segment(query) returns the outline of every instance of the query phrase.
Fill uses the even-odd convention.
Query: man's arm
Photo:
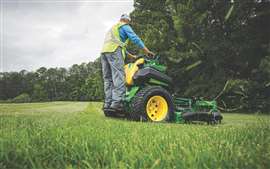
[[[129,25],[124,25],[123,28],[129,39],[136,45],[141,49],[147,54],[152,55],[154,55],[154,53],[149,50],[144,44],[142,40],[140,39]]]
[[[126,53],[129,59],[134,59],[134,61],[137,57],[137,56],[132,54],[126,50]]]

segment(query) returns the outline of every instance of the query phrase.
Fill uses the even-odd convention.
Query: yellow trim
[[[161,121],[165,119],[168,113],[168,104],[164,97],[156,95],[157,96],[152,96],[148,101],[146,107],[146,111],[149,118],[153,121],[157,122]]]
[[[126,55],[126,49],[124,48],[121,49],[122,55],[122,56],[124,59],[125,61]]]
[[[142,58],[139,59],[135,61],[137,62],[134,63],[130,63],[126,65],[125,65],[124,69],[125,67],[126,82],[127,85],[132,85],[133,83],[133,78],[134,74],[138,71],[139,67],[138,69],[138,65],[143,64],[145,60]]]

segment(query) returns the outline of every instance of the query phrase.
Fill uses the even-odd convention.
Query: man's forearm
[[[136,56],[132,54],[127,51],[126,52],[126,53],[128,57],[128,58],[133,59],[137,58],[136,57]]]
[[[144,46],[143,51],[147,54],[150,52],[148,48],[146,47],[145,48]]]
[[[156,55],[147,48],[147,47],[144,47],[143,50],[148,56],[153,56]]]

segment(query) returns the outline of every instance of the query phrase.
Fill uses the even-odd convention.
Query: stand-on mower
[[[207,101],[200,99],[193,98],[191,99],[175,97],[173,94],[173,83],[171,78],[166,73],[166,67],[159,63],[159,57],[156,56],[151,59],[146,56],[141,56],[136,59],[136,62],[125,65],[126,83],[127,88],[124,102],[125,108],[124,112],[116,112],[111,109],[105,109],[104,112],[105,116],[112,117],[125,117],[131,120],[140,121],[165,122],[173,122],[180,123],[196,121],[201,121],[206,122],[209,124],[213,124],[220,123],[223,117],[217,107],[216,101]]]

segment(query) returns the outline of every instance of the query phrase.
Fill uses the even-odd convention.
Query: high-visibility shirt
[[[110,29],[107,33],[105,37],[105,39],[102,50],[102,53],[113,52],[117,51],[116,50],[120,45],[124,51],[127,45],[128,41],[127,39],[125,42],[122,42],[120,37],[119,30],[120,27],[126,24],[127,23],[119,22]]]
[[[120,22],[118,23],[112,27],[106,35],[104,43],[102,50],[102,53],[110,52],[114,52],[120,45],[122,48],[123,56],[125,56],[126,47],[128,42],[128,40],[130,40],[140,48],[144,48],[145,47],[143,42],[142,41],[135,33],[129,25],[125,23]]]

